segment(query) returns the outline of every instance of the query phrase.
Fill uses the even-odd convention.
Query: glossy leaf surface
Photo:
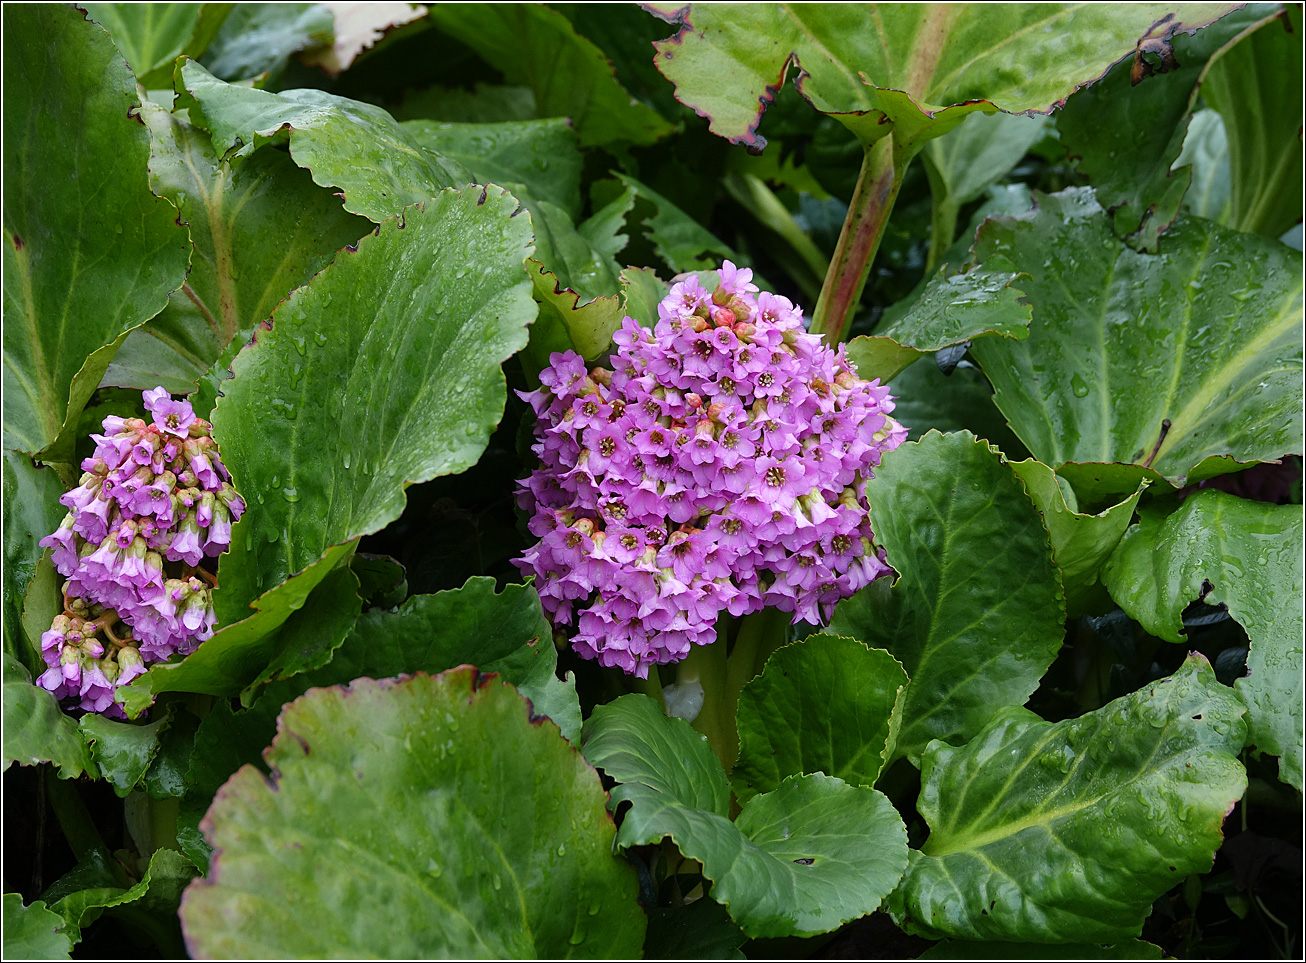
[[[253,598],[316,561],[327,549],[383,527],[402,513],[406,485],[463,470],[478,459],[503,411],[506,387],[500,364],[524,345],[535,310],[522,262],[531,253],[527,220],[512,216],[518,206],[512,195],[492,188],[447,193],[382,225],[278,308],[273,326],[238,356],[213,415],[214,432],[237,487],[251,493],[251,510],[234,528],[232,552],[220,563],[219,619],[239,619]]]
[[[1151,634],[1175,643],[1185,642],[1182,614],[1190,602],[1202,597],[1210,605],[1224,604],[1252,640],[1247,675],[1234,684],[1248,706],[1249,741],[1266,753],[1280,756],[1280,777],[1299,789],[1303,789],[1303,566],[1301,550],[1304,535],[1302,508],[1248,501],[1216,490],[1193,494],[1170,516],[1149,510],[1127,534],[1105,569],[1104,580],[1114,599]]]
[[[918,442],[910,442],[887,454],[866,489],[875,536],[899,576],[890,590],[877,582],[837,606],[829,631],[889,650],[902,664],[910,680],[902,698],[902,724],[895,753],[917,763],[930,740],[966,741],[999,709],[1024,703],[1057,653],[1063,637],[1064,604],[1059,573],[1054,564],[1047,531],[1019,480],[997,452],[967,432],[945,435],[931,432]]]
[[[773,792],[788,776],[821,772],[853,785],[872,786],[891,755],[899,719],[894,718],[895,705],[908,681],[905,671],[887,651],[869,648],[856,639],[817,635],[778,649],[769,659],[762,673],[745,685],[739,697],[738,722],[740,753],[730,778],[738,799],[744,803],[760,793]]]
[[[975,249],[980,262],[999,256],[1032,276],[1021,283],[1035,309],[1028,340],[981,339],[971,349],[995,387],[995,401],[1037,460],[1056,468],[1067,462],[1128,463],[1150,467],[1176,484],[1232,468],[1209,460],[1229,455],[1238,462],[1272,460],[1299,448],[1302,431],[1302,283],[1297,254],[1278,242],[1233,232],[1194,218],[1177,220],[1158,256],[1137,253],[1113,237],[1109,219],[1086,191],[1038,197],[1038,208],[1028,216],[991,220],[980,230]],[[1137,476],[1124,493],[1137,489]]]
[[[192,954],[207,956],[381,955],[391,957],[627,957],[639,952],[645,926],[632,870],[611,853],[612,825],[596,773],[552,729],[530,722],[527,704],[510,687],[467,668],[442,674],[316,690],[286,707],[267,759],[276,772],[272,786],[252,766],[243,769],[221,790],[204,826],[219,853],[208,879],[191,886],[182,905],[183,926]]]
[[[287,130],[295,163],[310,170],[316,183],[342,191],[346,210],[379,222],[416,202],[432,198],[445,188],[462,186],[472,180],[460,166],[417,144],[389,113],[376,106],[311,89],[288,90],[277,93],[225,83],[191,60],[178,70],[178,107],[189,108],[191,120],[209,130],[219,158],[249,156],[260,144]]]
[[[1228,136],[1230,171],[1231,225],[1240,231],[1253,231],[1276,237],[1301,220],[1303,163],[1302,123],[1303,95],[1301,85],[1284,79],[1303,76],[1302,14],[1299,7],[1285,3],[1282,13],[1225,52],[1212,66],[1202,84],[1202,96],[1223,118]]]
[[[835,115],[868,144],[892,132],[896,151],[908,159],[929,139],[949,132],[972,111],[1046,112],[1129,53],[1160,19],[1180,9],[1185,26],[1199,26],[1229,11],[1228,4],[1139,4],[1110,8],[1067,4],[1013,5],[955,4],[951,5],[847,4],[813,6],[676,4],[653,4],[666,17],[686,24],[677,36],[657,44],[659,70],[677,86],[677,98],[707,118],[713,132],[737,143],[764,146],[756,131],[761,115],[792,67],[801,68],[799,88],[817,110]]]
[[[20,895],[16,893],[6,893],[3,897],[3,955],[8,959],[51,960],[69,960],[73,941],[65,931],[63,918],[49,911],[44,902],[37,901],[25,906]]]
[[[103,382],[145,390],[161,384],[174,392],[192,392],[198,379],[234,339],[243,344],[289,292],[312,278],[345,246],[354,243],[372,228],[368,222],[341,209],[339,199],[320,187],[282,151],[263,150],[235,165],[217,159],[208,134],[191,126],[184,118],[147,101],[141,111],[152,137],[150,168],[152,190],[176,203],[189,228],[194,250],[185,288],[173,295],[165,311],[129,336],[107,371]]]
[[[110,3],[93,2],[84,4],[91,18],[107,30],[141,84],[148,89],[167,87],[171,80],[174,60],[179,56],[199,57],[208,47],[236,5],[231,3]]]
[[[3,453],[3,487],[4,509],[3,627],[5,652],[34,667],[35,650],[26,641],[21,619],[26,596],[44,550],[38,546],[39,540],[55,531],[67,511],[57,500],[64,492],[64,486],[53,469],[36,467],[28,456],[12,451]]]
[[[570,117],[583,146],[650,144],[671,131],[671,125],[655,111],[633,99],[618,83],[612,66],[599,48],[579,34],[563,14],[538,4],[509,5],[454,3],[430,6],[428,18],[444,32],[468,45],[486,61],[502,72],[507,83],[529,87],[533,93],[538,117]]]
[[[634,694],[596,708],[582,735],[585,757],[620,784],[611,793],[613,807],[630,802],[616,841],[622,847],[653,843],[670,836],[685,856],[702,862],[704,875],[713,881],[712,898],[724,905],[746,934],[757,937],[818,934],[874,910],[899,879],[906,856],[906,834],[900,818],[882,793],[821,774],[792,777],[776,790],[751,799],[733,823],[728,819],[729,791],[723,770],[704,739],[683,720],[665,717],[651,699]]]
[[[1190,874],[1207,871],[1221,842],[1224,817],[1246,789],[1246,774],[1237,758],[1245,729],[1242,704],[1216,677],[1203,656],[1193,654],[1176,674],[1073,720],[1049,724],[1024,708],[1007,708],[968,744],[956,749],[937,743],[924,754],[919,809],[932,831],[889,904],[895,921],[921,936],[1046,943],[1115,941],[1138,935],[1154,899]]]
[[[3,767],[6,771],[14,762],[29,766],[51,761],[57,768],[62,779],[74,778],[82,773],[97,774],[97,767],[75,721],[61,710],[58,701],[51,692],[35,685],[26,669],[6,651],[3,655]]]
[[[1099,203],[1113,214],[1113,227],[1122,236],[1137,235],[1130,240],[1135,247],[1157,251],[1157,237],[1172,224],[1188,186],[1191,172],[1176,164],[1199,92],[1206,94],[1207,86],[1203,79],[1209,62],[1227,44],[1274,12],[1276,4],[1251,4],[1190,36],[1181,34],[1169,41],[1176,66],[1133,83],[1133,61],[1120,62],[1102,80],[1071,97],[1056,117],[1057,128],[1068,152],[1095,188]]]
[[[1088,601],[1089,590],[1097,583],[1101,568],[1125,534],[1141,495],[1142,488],[1124,500],[1095,514],[1080,512],[1073,488],[1043,463],[1030,459],[1010,464],[1011,468],[1024,483],[1027,491],[1042,515],[1052,539],[1053,555],[1061,574],[1070,617],[1082,614],[1080,607]]]
[[[139,108],[134,79],[108,35],[72,6],[30,5],[5,8],[4,17],[6,98],[4,116],[4,446],[34,453],[49,449],[49,460],[70,461],[77,420],[123,335],[163,309],[169,292],[182,285],[189,251],[173,205],[150,194],[145,171],[150,137],[135,115]]]
[[[334,17],[327,5],[316,3],[251,3],[236,4],[202,58],[203,65],[216,76],[229,80],[251,78],[265,72],[275,73],[284,68],[291,55],[301,50],[331,43],[334,37]]]

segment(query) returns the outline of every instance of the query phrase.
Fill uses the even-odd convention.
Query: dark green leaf
[[[209,880],[192,885],[181,912],[191,952],[201,956],[273,956],[378,955],[395,958],[562,957],[632,957],[642,944],[644,928],[633,871],[611,852],[612,826],[596,774],[551,728],[530,723],[527,704],[508,686],[482,680],[467,667],[438,676],[379,682],[363,679],[346,688],[317,689],[285,708],[267,761],[277,772],[272,786],[255,768],[242,768],[221,792],[205,823],[211,842],[223,852]]]
[[[891,757],[899,720],[893,718],[895,706],[908,682],[902,667],[886,650],[869,648],[856,639],[819,635],[780,648],[769,659],[762,673],[743,687],[738,706],[739,757],[729,778],[741,803],[777,788],[787,776],[821,771],[853,785],[872,786]]]
[[[70,462],[77,419],[124,335],[159,312],[185,276],[189,247],[171,204],[149,193],[146,174],[150,136],[135,115],[139,109],[134,79],[106,33],[72,6],[45,4],[6,7],[4,11],[4,200],[4,447],[46,453],[46,460]]]
[[[65,919],[47,910],[45,902],[37,901],[24,907],[21,895],[14,893],[5,893],[3,899],[3,957],[12,960],[69,960],[73,941],[65,931]]]
[[[460,192],[449,191],[381,226],[277,308],[274,325],[238,355],[213,415],[214,432],[237,489],[250,493],[250,510],[234,528],[232,552],[222,558],[215,602],[221,621],[239,619],[259,592],[308,567],[332,547],[380,529],[401,515],[406,485],[461,471],[477,461],[506,404],[502,362],[524,346],[535,309],[523,263],[531,252],[527,219],[515,217],[516,199],[493,188]]]
[[[1035,310],[1029,339],[1021,342],[991,338],[978,340],[971,349],[996,389],[995,401],[1036,459],[1056,469],[1068,462],[1129,463],[1150,467],[1177,485],[1237,467],[1215,460],[1227,455],[1239,462],[1272,460],[1299,449],[1302,432],[1302,283],[1297,254],[1276,241],[1225,230],[1209,222],[1181,217],[1167,233],[1160,255],[1139,254],[1113,236],[1109,219],[1086,190],[1039,197],[1037,210],[1023,217],[990,219],[980,231],[974,251],[981,261],[1000,256],[1032,276],[1021,284]],[[1137,490],[1136,476],[1122,491]]]
[[[28,456],[12,451],[5,451],[3,458],[3,490],[4,512],[3,623],[4,651],[34,669],[38,650],[23,635],[22,616],[24,601],[44,550],[36,545],[39,540],[55,531],[67,511],[58,501],[66,488],[53,470],[36,466]]]
[[[1101,76],[1112,63],[1132,53],[1138,41],[1176,9],[1183,17],[1165,22],[1166,31],[1198,27],[1228,12],[1232,4],[1131,4],[1125,8],[1060,4],[980,6],[910,5],[732,5],[659,3],[648,6],[685,25],[677,36],[658,44],[657,66],[676,86],[678,99],[709,119],[711,131],[734,142],[764,146],[755,128],[791,66],[800,65],[798,87],[817,110],[835,115],[867,144],[891,133],[901,162],[915,154],[928,139],[948,133],[972,111],[1049,112],[1080,86]]]
[[[350,566],[360,583],[358,594],[366,607],[392,608],[402,603],[408,595],[407,588],[406,570],[400,562],[390,556],[365,553],[356,553],[350,560]]]
[[[148,724],[137,724],[114,721],[96,713],[87,713],[81,717],[79,724],[80,730],[88,745],[102,777],[110,782],[118,796],[123,797],[129,795],[144,775],[159,748],[159,732],[169,724],[167,714]]]
[[[1085,614],[1083,607],[1089,600],[1089,592],[1097,583],[1101,567],[1119,543],[1131,521],[1144,485],[1123,501],[1095,514],[1081,513],[1072,486],[1042,463],[1030,459],[1011,463],[1012,470],[1024,483],[1027,491],[1042,515],[1051,536],[1054,559],[1060,569],[1070,618]]]
[[[1181,150],[1199,89],[1208,90],[1203,78],[1209,60],[1250,26],[1264,20],[1277,6],[1270,4],[1252,4],[1191,35],[1177,34],[1167,43],[1176,66],[1136,80],[1133,60],[1119,62],[1099,81],[1070,97],[1055,121],[1064,145],[1093,185],[1100,203],[1113,214],[1113,227],[1121,236],[1132,235],[1131,244],[1156,252],[1158,236],[1172,224],[1189,183],[1190,171],[1173,166]]]
[[[94,2],[83,4],[92,19],[106,29],[142,85],[147,88],[164,88],[170,83],[174,62],[178,56],[199,57],[209,46],[237,4],[231,3],[109,3]]]
[[[100,885],[78,889],[59,899],[52,907],[73,926],[87,926],[105,912],[126,915],[133,909],[144,909],[164,918],[175,915],[184,888],[196,874],[195,867],[181,854],[170,849],[159,849],[151,856],[144,876],[137,882],[120,880],[131,885],[114,885],[114,880],[101,870]]]
[[[180,706],[172,709],[169,725],[159,735],[159,748],[145,775],[140,787],[146,790],[151,798],[158,800],[183,797],[188,787],[186,776],[190,763],[197,731],[201,721],[196,715]]]
[[[84,772],[93,776],[97,774],[96,765],[75,721],[61,710],[58,702],[52,693],[33,684],[27,670],[6,651],[3,656],[3,767],[6,771],[14,761],[27,766],[51,761],[58,768],[60,778],[74,778]]]
[[[649,844],[670,836],[684,855],[702,862],[704,876],[713,881],[712,898],[727,907],[744,932],[753,937],[812,935],[832,930],[848,920],[874,911],[900,877],[906,856],[906,832],[894,808],[880,792],[821,774],[787,778],[776,791],[752,798],[733,823],[729,819],[729,790],[725,774],[704,737],[694,732],[684,720],[663,716],[655,702],[644,695],[630,695],[596,708],[582,734],[585,757],[619,783],[611,794],[613,809],[630,802],[616,840],[619,847]]]
[[[934,363],[911,364],[893,379],[890,388],[896,406],[892,416],[908,428],[910,440],[917,441],[933,428],[944,433],[966,430],[997,447],[1011,459],[1028,455],[1025,447],[1011,431],[993,401],[991,385],[975,365],[964,363],[945,376]]]
[[[1220,112],[1228,135],[1232,227],[1242,231],[1254,231],[1276,238],[1301,219],[1303,163],[1302,123],[1303,93],[1300,80],[1303,70],[1302,16],[1299,6],[1285,3],[1280,14],[1216,58],[1203,81],[1201,91],[1209,106]]]
[[[271,685],[259,702],[270,699],[279,706],[314,686],[339,685],[360,677],[383,678],[418,672],[436,673],[465,664],[476,665],[482,672],[498,672],[533,702],[535,714],[550,717],[568,739],[574,739],[580,729],[580,711],[572,679],[564,682],[556,678],[557,653],[552,643],[552,632],[533,587],[510,584],[497,594],[493,578],[475,577],[459,589],[411,597],[395,612],[371,610],[360,617],[352,633],[325,666],[284,683]]]
[[[1156,511],[1144,512],[1140,523],[1131,528],[1105,568],[1103,579],[1114,599],[1151,634],[1179,644],[1185,641],[1182,613],[1189,603],[1201,597],[1208,605],[1224,605],[1246,631],[1251,642],[1247,676],[1234,684],[1248,706],[1249,740],[1265,753],[1279,756],[1282,779],[1303,789],[1303,518],[1301,506],[1277,506],[1250,501],[1214,490],[1192,495],[1168,517]]]
[[[537,4],[510,5],[453,3],[432,5],[427,16],[441,30],[472,48],[481,58],[502,72],[507,83],[531,87],[539,117],[570,117],[584,147],[611,145],[647,145],[672,131],[671,125],[653,110],[632,99],[615,78],[613,67],[598,47],[578,34],[562,14]]]
[[[642,958],[650,960],[718,959],[741,960],[746,959],[740,949],[747,937],[732,920],[724,907],[707,897],[702,897],[682,907],[648,909],[649,922]]]
[[[380,222],[410,205],[436,196],[443,188],[460,186],[472,180],[461,166],[421,146],[382,108],[312,89],[289,90],[278,93],[225,83],[191,60],[179,69],[177,108],[189,108],[191,121],[207,128],[211,134],[215,150],[222,159],[243,158],[284,129],[289,132],[291,155],[296,163],[310,170],[316,183],[342,191],[346,210]]]
[[[302,639],[317,623],[314,608],[310,607],[301,618],[296,618],[311,600],[313,592],[335,568],[346,561],[357,542],[351,542],[329,548],[322,558],[255,599],[251,604],[253,614],[221,628],[192,654],[181,661],[156,664],[144,674],[118,690],[118,698],[128,715],[136,716],[151,704],[159,693],[173,691],[231,695],[248,685],[268,664],[282,647],[282,640]]]
[[[1248,778],[1237,758],[1245,730],[1242,704],[1215,676],[1207,660],[1194,653],[1176,674],[1074,720],[1052,724],[1021,707],[1008,708],[962,749],[934,743],[924,756],[919,810],[932,829],[920,853],[914,853],[903,883],[890,899],[890,913],[907,931],[931,937],[1030,942],[1112,942],[1138,935],[1154,900],[1188,875],[1210,870],[1225,816],[1245,790]]]
[[[838,605],[829,631],[885,648],[900,660],[910,679],[904,694],[896,754],[916,762],[931,739],[959,742],[969,739],[1001,708],[1023,704],[1059,650],[1064,633],[1064,607],[1060,575],[1053,562],[1048,533],[1019,480],[997,452],[967,432],[945,435],[930,432],[920,442],[909,442],[887,455],[866,488],[876,538],[900,577],[889,591],[878,582]]]
[[[1028,337],[1031,309],[1020,288],[1022,275],[991,264],[960,274],[947,274],[944,268],[925,286],[908,311],[888,323],[875,328],[875,336],[853,338],[847,350],[861,377],[889,381],[924,353],[964,343],[985,335],[997,335],[1018,340]]]
[[[153,136],[150,169],[152,190],[176,203],[189,227],[194,251],[192,267],[183,291],[175,293],[162,313],[129,335],[101,382],[146,390],[160,384],[175,392],[192,392],[198,378],[213,365],[222,350],[235,340],[238,347],[248,341],[256,324],[269,318],[276,304],[319,272],[341,248],[356,242],[372,225],[342,210],[338,198],[320,187],[283,152],[264,150],[236,165],[216,159],[209,135],[153,103],[145,102],[141,113]]]
[[[511,191],[523,201],[543,200],[563,210],[574,221],[581,213],[580,185],[582,158],[577,146],[577,133],[565,118],[498,123],[458,123],[418,120],[403,122],[400,126],[416,144],[463,165],[480,184],[494,183]]]
[[[745,266],[740,256],[667,198],[631,177],[618,172],[617,176],[626,187],[635,191],[640,199],[652,205],[654,213],[643,220],[646,235],[652,243],[657,254],[676,273],[717,269],[723,259],[729,259],[739,265]]]

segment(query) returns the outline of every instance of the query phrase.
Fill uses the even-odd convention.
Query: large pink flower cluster
[[[106,417],[93,457],[83,460],[80,485],[59,499],[70,510],[58,529],[39,543],[53,549],[52,562],[65,579],[66,609],[42,637],[42,652],[49,668],[37,681],[61,698],[78,698],[83,709],[121,714],[112,703],[115,689],[143,672],[146,665],[193,651],[200,641],[213,635],[214,616],[208,572],[198,568],[202,558],[218,556],[230,546],[232,524],[246,509],[218,455],[209,423],[196,417],[188,401],[174,401],[163,387],[144,392],[145,406],[154,419]]]
[[[705,290],[696,276],[677,282],[659,306],[659,320],[651,332],[627,317],[616,335],[611,369],[587,369],[575,352],[554,353],[539,390],[525,395],[536,413],[534,451],[542,462],[518,491],[537,543],[515,564],[535,578],[542,602],[556,625],[573,627],[572,645],[583,656],[645,678],[651,665],[680,661],[694,646],[713,642],[719,613],[741,616],[770,605],[811,623],[826,622],[834,605],[889,569],[873,545],[863,487],[884,452],[899,446],[907,432],[887,414],[894,408],[886,387],[859,379],[844,356],[804,331],[800,310],[784,297],[758,292],[749,271],[725,262],[715,291]]]

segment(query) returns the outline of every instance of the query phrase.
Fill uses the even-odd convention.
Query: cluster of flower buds
[[[886,415],[894,408],[886,387],[859,379],[844,356],[804,330],[801,311],[784,297],[758,291],[750,272],[726,261],[716,290],[708,292],[694,275],[676,283],[659,307],[659,320],[651,332],[627,317],[615,336],[611,370],[587,367],[575,352],[556,353],[540,378],[543,388],[523,395],[536,412],[534,451],[542,463],[519,488],[519,505],[531,515],[529,529],[540,541],[514,564],[535,578],[543,604],[556,625],[573,628],[572,645],[580,655],[646,678],[649,666],[679,661],[696,645],[714,642],[716,619],[723,610],[737,617],[772,606],[813,624],[827,621],[834,604],[889,570],[873,543],[863,487],[883,454],[901,444],[907,431]]]
[[[91,435],[97,444],[93,457],[83,460],[80,485],[59,499],[70,510],[57,530],[39,543],[53,549],[52,562],[64,579],[65,610],[41,638],[47,669],[38,682],[61,698],[79,698],[82,709],[121,715],[113,700],[114,689],[144,671],[146,665],[189,653],[213,633],[212,575],[199,566],[204,557],[216,557],[229,547],[233,523],[246,509],[218,455],[209,423],[196,417],[188,401],[174,401],[163,387],[144,392],[145,405],[154,421],[111,416],[103,420],[104,435]]]

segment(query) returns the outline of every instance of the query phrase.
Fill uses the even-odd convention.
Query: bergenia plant
[[[1302,19],[1292,4],[46,4],[3,8],[5,958],[314,958],[1300,958],[1303,768]]]

